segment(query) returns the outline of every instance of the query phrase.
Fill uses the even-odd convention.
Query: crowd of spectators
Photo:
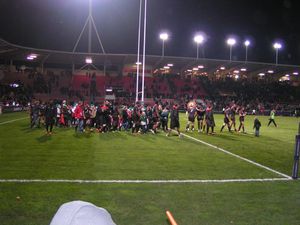
[[[182,77],[178,75],[157,75],[152,78],[147,79],[152,82],[145,83],[145,97],[154,101],[170,101],[177,102],[182,110],[189,101],[195,100],[199,101],[207,99],[213,102],[215,111],[221,112],[228,103],[233,101],[240,105],[244,106],[248,111],[264,114],[274,108],[280,113],[284,115],[291,115],[299,105],[300,93],[297,87],[292,86],[286,82],[259,80],[247,80],[243,79],[237,80],[231,78],[219,79],[210,79],[206,76],[192,77]],[[95,73],[87,73],[86,76],[89,82],[82,83],[79,91],[71,86],[73,77],[71,71],[61,71],[57,74],[48,69],[45,74],[35,71],[26,71],[26,81],[16,80],[12,83],[0,85],[0,101],[5,105],[22,104],[26,104],[37,94],[41,93],[50,96],[57,92],[56,98],[65,99],[82,99],[95,101],[96,96],[99,96],[96,75]],[[105,81],[111,88],[119,80],[118,87],[118,91],[114,92],[115,96],[128,103],[134,102],[135,98],[135,80],[133,76],[128,79],[130,89],[122,88],[122,76],[114,78],[107,76]],[[18,87],[12,86],[17,83]]]

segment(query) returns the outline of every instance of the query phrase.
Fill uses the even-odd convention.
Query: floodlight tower
[[[275,62],[277,66],[278,63],[278,53],[279,49],[283,48],[282,47],[282,44],[277,42],[276,41],[273,45],[274,50],[275,48],[276,53],[276,57]]]
[[[161,33],[160,36],[159,36],[162,41],[162,57],[164,57],[164,54],[165,50],[164,52],[165,45],[165,41],[167,41],[169,37],[168,33]]]
[[[201,45],[204,41],[204,37],[201,35],[196,35],[194,38],[194,42],[196,43],[197,47],[197,60],[199,57],[199,49],[200,43]]]
[[[227,41],[227,43],[230,47],[230,63],[232,60],[232,47],[236,44],[236,40],[233,38],[229,38]]]
[[[245,48],[245,62],[249,61],[248,60],[248,47],[250,46],[250,42],[251,41],[247,40],[244,42]]]
[[[101,40],[96,26],[93,18],[92,9],[92,0],[89,0],[89,12],[88,16],[79,36],[73,49],[73,52],[75,52],[77,48],[78,44],[81,39],[83,34],[86,29],[87,25],[88,27],[88,53],[92,53],[92,32],[93,28],[96,34],[97,38],[97,39],[101,47],[103,54],[105,54],[105,51]]]

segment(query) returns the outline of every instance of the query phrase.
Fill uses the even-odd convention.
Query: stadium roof
[[[71,52],[51,50],[31,48],[10,43],[0,38],[0,60],[7,63],[12,60],[26,63],[28,55],[33,54],[38,55],[34,62],[37,65],[45,64],[46,66],[51,64],[60,65],[70,65],[74,64],[80,66],[84,66],[86,57],[92,57],[95,66],[123,66],[129,64],[135,64],[137,56],[133,54],[106,54],[75,52]],[[218,70],[222,70],[225,72],[234,74],[234,71],[239,73],[246,69],[247,76],[256,76],[259,74],[271,74],[274,78],[288,74],[299,73],[300,66],[296,65],[272,64],[257,62],[234,61],[215,59],[200,58],[200,59],[184,57],[159,56],[147,55],[146,60],[146,64],[153,67],[153,69],[157,69],[162,68],[168,64],[173,64],[175,70],[182,72],[189,70],[191,70],[196,67],[203,66],[202,71],[212,74]]]

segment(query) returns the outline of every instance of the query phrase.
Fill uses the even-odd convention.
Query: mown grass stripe
[[[230,155],[247,162],[249,163],[265,169],[272,172],[277,174],[288,179],[292,179],[293,178],[276,170],[272,169],[268,167],[253,161],[238,155],[230,152],[224,149],[211,144],[201,140],[188,135],[182,133],[182,135],[197,142],[198,142],[213,148]]]

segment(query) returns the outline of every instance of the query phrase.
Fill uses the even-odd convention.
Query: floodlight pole
[[[164,57],[165,53],[164,52],[165,44],[165,40],[163,38],[162,43],[162,57]]]
[[[249,61],[248,60],[248,45],[246,45],[245,48],[246,48],[245,53],[246,51],[245,56],[245,62]]]
[[[274,49],[276,50],[276,65],[278,65],[278,48]]]
[[[88,53],[91,53],[92,37],[92,21],[93,20],[89,19],[88,26],[89,26],[88,31]],[[89,0],[89,18],[92,18],[92,0]]]
[[[136,67],[137,65],[136,80],[136,101],[137,103],[139,99],[138,94],[139,96],[139,81],[140,59],[140,50],[141,34],[141,22],[142,6],[142,0],[140,0],[139,16],[139,20],[138,37],[138,45],[137,60]]]
[[[199,59],[199,43],[197,41],[197,59]]]
[[[232,45],[230,45],[230,63],[232,60]]]
[[[89,14],[78,38],[73,49],[73,52],[75,52],[79,43],[86,28],[88,25],[88,53],[92,53],[92,30],[93,28],[95,32],[103,54],[106,54],[99,34],[93,18],[92,11],[92,0],[89,0]]]

